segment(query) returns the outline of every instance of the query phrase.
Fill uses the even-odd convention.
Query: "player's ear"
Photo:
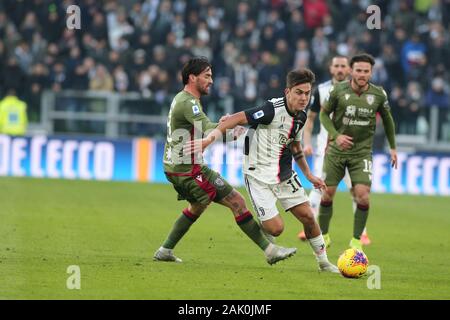
[[[289,88],[285,88],[284,93],[285,93],[285,97],[286,96],[289,94],[290,90]]]

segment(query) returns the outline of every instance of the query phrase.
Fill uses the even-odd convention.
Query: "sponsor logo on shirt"
[[[372,116],[373,115],[373,111],[372,109],[364,108],[358,108],[358,115],[361,117],[367,118]]]
[[[342,119],[344,125],[357,126],[369,126],[370,124],[370,120],[365,121],[357,120],[350,119],[346,117],[344,117],[343,120]]]
[[[346,107],[345,116],[350,117],[355,117],[356,115],[356,106],[352,105]]]
[[[264,112],[265,111],[261,110],[253,114],[253,118],[256,120],[262,118],[264,116]]]
[[[288,141],[288,140],[283,134],[279,134],[279,144],[282,145],[286,145]]]

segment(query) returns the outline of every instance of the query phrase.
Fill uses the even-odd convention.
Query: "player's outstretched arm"
[[[203,149],[219,139],[221,139],[228,129],[233,129],[239,125],[246,125],[248,122],[246,116],[244,112],[239,112],[229,116],[224,120],[219,122],[219,125],[213,130],[209,133],[207,137],[202,140],[204,140],[203,145]]]
[[[305,156],[300,143],[299,141],[293,141],[290,146],[294,159],[302,171],[302,172],[309,181],[313,184],[314,188],[326,190],[327,188],[325,182],[321,179],[313,175],[306,161]]]
[[[193,153],[202,152],[211,144],[218,140],[222,140],[224,134],[228,129],[232,129],[239,125],[244,125],[248,123],[246,116],[244,112],[239,112],[222,118],[218,126],[209,133],[204,139],[191,141],[185,148],[185,153],[188,154]]]

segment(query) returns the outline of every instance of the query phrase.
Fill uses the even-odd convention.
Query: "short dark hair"
[[[329,65],[331,66],[333,62],[334,59],[346,59],[348,63],[349,61],[349,57],[344,55],[339,54],[335,54],[337,55],[332,56],[330,60],[329,61]]]
[[[287,88],[291,89],[291,88],[300,84],[306,83],[310,83],[312,85],[315,81],[315,77],[314,73],[310,70],[306,68],[302,68],[300,69],[294,70],[289,72],[286,78],[286,84]]]
[[[361,54],[359,54],[352,57],[350,61],[350,67],[352,68],[354,63],[359,62],[365,62],[370,63],[372,67],[375,65],[375,60],[373,56],[369,54],[365,53]]]
[[[206,57],[195,57],[188,60],[184,65],[182,69],[182,77],[183,83],[185,86],[188,82],[190,73],[196,76],[197,76],[201,73],[208,68],[212,68],[212,66]]]

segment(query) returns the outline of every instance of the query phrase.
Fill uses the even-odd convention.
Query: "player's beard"
[[[339,82],[341,82],[345,80],[346,78],[345,74],[343,73],[338,73],[335,75],[335,79]]]
[[[208,85],[204,87],[202,87],[198,82],[197,85],[197,89],[199,93],[203,96],[204,95],[208,95],[209,93],[209,89],[208,91],[209,86],[210,85]]]
[[[358,88],[362,89],[367,86],[368,82],[368,80],[364,79],[355,79],[354,81]],[[363,82],[363,84],[360,83]]]

